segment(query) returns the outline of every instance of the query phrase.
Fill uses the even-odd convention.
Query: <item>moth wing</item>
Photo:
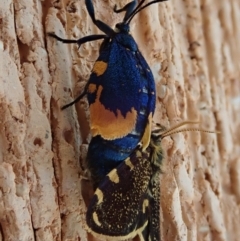
[[[137,149],[123,162],[116,168],[111,171],[104,179],[96,190],[88,208],[86,217],[87,221],[88,231],[95,236],[106,238],[109,240],[124,240],[128,238],[132,238],[143,231],[148,224],[149,208],[149,201],[147,191],[151,175],[151,167],[149,159],[149,151],[143,152]]]
[[[92,134],[93,136],[100,135],[107,140],[111,140],[123,137],[130,133],[134,128],[136,124],[138,116],[141,110],[142,105],[147,106],[146,121],[150,113],[153,114],[155,107],[155,86],[153,77],[149,67],[140,52],[134,53],[128,50],[118,43],[113,39],[110,46],[101,51],[101,53],[93,68],[93,71],[89,79],[88,92],[88,99],[90,107],[90,123]]]
[[[149,191],[148,199],[150,204],[149,206],[148,213],[148,224],[142,231],[139,235],[141,241],[159,241],[161,240],[160,235],[160,188],[159,177],[154,184],[154,187],[152,186]]]

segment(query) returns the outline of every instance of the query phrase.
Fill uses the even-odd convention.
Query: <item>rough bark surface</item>
[[[66,45],[46,36],[46,32],[54,32],[62,37],[77,38],[98,32],[87,13],[83,0],[40,1],[18,0],[1,0],[0,5],[0,178],[0,241],[26,241],[95,240],[86,233],[84,227],[86,207],[83,198],[88,199],[90,194],[87,182],[82,180],[83,173],[79,160],[83,159],[90,139],[88,123],[88,108],[86,100],[64,111],[59,108],[73,99],[81,91],[89,76],[94,62],[98,55],[99,41],[84,44],[80,49],[75,45]],[[211,241],[238,241],[240,236],[240,147],[240,41],[240,4],[238,0],[221,1],[217,0],[172,0],[165,3],[155,4],[137,15],[131,25],[131,29],[140,49],[150,65],[154,75],[157,87],[157,106],[154,121],[168,127],[185,120],[200,120],[202,128],[222,131],[219,135],[190,132],[172,135],[161,142],[165,153],[165,163],[164,172],[161,176],[161,235],[163,241]],[[122,15],[113,13],[112,8],[115,3],[122,7],[127,1],[114,0],[98,0],[94,2],[97,16],[112,26],[122,19]]]

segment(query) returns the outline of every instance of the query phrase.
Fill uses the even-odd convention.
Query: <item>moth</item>
[[[95,188],[106,175],[110,171],[117,166],[128,157],[137,146],[140,141],[145,149],[150,141],[152,117],[154,113],[156,95],[154,79],[149,66],[139,50],[136,42],[130,33],[130,23],[136,14],[152,4],[166,1],[164,0],[156,0],[148,2],[144,5],[145,0],[141,0],[137,5],[138,0],[133,0],[120,9],[114,8],[115,13],[125,12],[122,22],[115,24],[115,30],[102,21],[96,18],[93,4],[91,0],[85,0],[85,4],[88,12],[93,22],[104,34],[95,34],[83,37],[77,40],[63,39],[53,33],[49,33],[48,35],[64,43],[76,43],[80,46],[87,42],[103,39],[102,43],[99,50],[99,55],[93,67],[92,72],[83,92],[73,101],[63,107],[63,109],[68,107],[80,100],[83,96],[87,95],[90,112],[90,127],[92,135],[92,139],[89,146],[87,157],[87,163]]]
[[[218,131],[210,131],[196,128],[179,129],[182,125],[195,124],[199,122],[191,121],[184,121],[167,130],[160,125],[152,132],[149,146],[145,149],[139,144],[132,154],[105,176],[95,191],[94,195],[89,204],[86,216],[87,230],[95,236],[109,240],[125,240],[129,238],[133,238],[138,235],[141,241],[160,241],[160,181],[161,167],[163,160],[163,151],[161,145],[161,141],[164,137],[181,132],[190,131],[197,131],[211,133],[218,133]]]
[[[160,220],[159,216],[160,194],[160,186],[159,179],[163,157],[161,146],[161,135],[155,131],[151,136],[151,140],[149,146],[145,150],[140,145],[133,151],[131,155],[110,172],[102,181],[96,190],[88,208],[86,216],[87,230],[95,236],[109,240],[125,240],[129,238],[134,238],[137,234],[142,241],[160,241]]]

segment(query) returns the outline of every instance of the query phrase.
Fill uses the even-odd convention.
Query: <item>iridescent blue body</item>
[[[117,138],[110,140],[105,139],[100,135],[93,136],[89,146],[87,158],[88,167],[91,173],[93,181],[97,187],[98,182],[110,171],[131,154],[141,140],[148,123],[149,116],[153,115],[155,107],[155,85],[152,73],[144,58],[139,51],[137,45],[131,35],[127,33],[118,33],[110,39],[105,40],[102,46],[100,55],[96,61],[103,61],[108,63],[107,68],[104,73],[100,76],[93,72],[90,77],[89,84],[94,83],[97,89],[102,86],[100,101],[106,109],[112,111],[116,116],[119,109],[125,118],[131,108],[135,109],[137,113],[136,123],[131,131],[123,137]],[[97,90],[93,93],[88,93],[87,95],[90,106],[95,103]],[[116,129],[121,132],[116,124]]]
[[[87,94],[90,112],[90,127],[92,134],[92,139],[89,146],[87,158],[87,163],[93,182],[95,189],[105,175],[131,154],[140,141],[143,145],[145,149],[148,145],[150,140],[151,121],[155,108],[155,100],[156,96],[155,89],[155,85],[152,73],[146,61],[140,52],[136,43],[130,33],[130,22],[136,14],[146,7],[154,3],[165,1],[166,0],[153,0],[143,6],[145,0],[141,0],[137,5],[137,0],[128,3],[123,8],[118,10],[114,6],[114,11],[117,13],[125,11],[126,12],[122,22],[116,24],[116,31],[102,21],[95,18],[94,7],[91,0],[85,0],[86,7],[93,22],[104,34],[92,35],[81,38],[77,40],[69,40],[63,39],[53,34],[49,35],[65,43],[77,43],[79,46],[84,43],[101,39],[104,39],[99,51],[99,56],[94,65],[92,71],[90,78],[86,85],[83,93],[72,102],[62,108],[65,108],[75,103]]]
[[[100,84],[103,88],[100,98],[100,102],[104,105],[105,108],[111,111],[116,115],[118,109],[125,116],[133,106],[139,114],[142,105],[147,108],[152,109],[149,113],[154,111],[155,105],[155,83],[150,69],[144,58],[139,51],[137,45],[132,36],[128,33],[116,33],[110,38],[103,41],[97,62],[102,61],[108,64],[105,71],[102,75],[97,75],[94,71],[91,75],[88,84],[95,84],[98,89]],[[90,105],[95,103],[97,90],[93,93],[87,93],[87,97]]]

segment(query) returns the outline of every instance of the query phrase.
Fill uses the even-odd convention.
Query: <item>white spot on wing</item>
[[[117,169],[116,168],[114,169],[107,175],[111,181],[115,183],[119,183],[120,179],[119,181],[119,177],[117,173]]]
[[[93,219],[96,224],[96,225],[101,226],[101,223],[100,223],[96,212],[94,212],[93,215]]]

